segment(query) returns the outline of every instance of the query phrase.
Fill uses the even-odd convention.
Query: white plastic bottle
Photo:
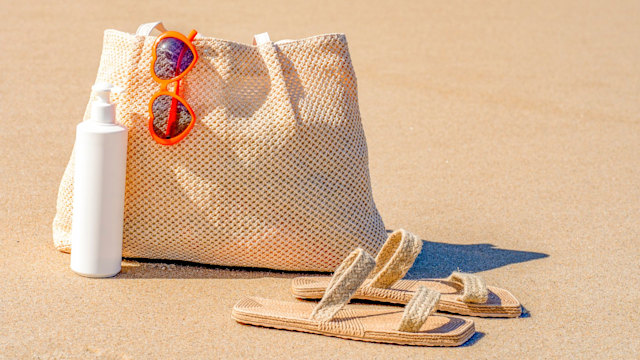
[[[110,102],[110,92],[120,90],[107,83],[97,83],[92,87],[95,97],[91,109],[91,117],[77,126],[76,138],[71,251],[71,269],[81,275],[91,277],[110,277],[119,273],[121,269],[126,162],[127,140],[127,129],[115,123],[115,105]]]

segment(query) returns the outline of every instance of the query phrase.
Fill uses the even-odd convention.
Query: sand
[[[0,358],[344,358],[640,358],[639,313],[640,281],[640,2],[497,1],[413,2],[258,2],[212,1],[161,3],[119,1],[59,2],[4,1],[0,5],[0,83],[1,118],[0,209]],[[461,348],[418,348],[355,342],[321,336],[243,326],[229,319],[233,303],[244,295],[289,299],[290,278],[298,274],[128,260],[120,276],[106,280],[85,279],[69,271],[69,256],[53,249],[51,228],[58,186],[72,147],[76,124],[81,120],[97,70],[104,28],[134,31],[139,23],[162,18],[170,29],[186,32],[192,27],[207,35],[250,43],[252,34],[269,31],[272,39],[297,38],[328,32],[346,32],[359,84],[360,106],[368,142],[374,197],[388,229],[407,228],[428,242],[409,278],[444,276],[456,268],[484,275],[488,283],[507,288],[521,300],[527,311],[525,317],[510,320],[476,319],[478,335]]]

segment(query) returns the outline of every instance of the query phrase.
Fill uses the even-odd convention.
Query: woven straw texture
[[[376,258],[376,266],[372,272],[373,276],[371,281],[367,286],[379,288],[387,288],[405,276],[414,263],[422,248],[422,241],[413,234],[405,230],[401,229],[393,232],[387,239]]]
[[[366,279],[375,266],[375,259],[365,251],[359,248],[351,253],[341,264],[334,273],[319,304],[314,309],[311,315],[311,319],[323,321],[330,320],[351,299],[353,295]]]
[[[345,36],[341,34],[323,35],[277,45],[269,43],[257,47],[206,37],[193,40],[201,58],[180,85],[182,93],[198,118],[191,133],[176,146],[156,145],[148,131],[148,101],[159,88],[150,75],[151,54],[154,37],[137,36],[107,29],[97,79],[126,88],[126,92],[112,97],[118,106],[117,121],[129,128],[123,245],[123,256],[191,261],[219,265],[298,270],[331,271],[356,247],[376,254],[386,237],[385,228],[373,201],[369,177],[367,148],[359,114],[356,83]],[[53,228],[54,245],[61,251],[70,251],[74,164],[72,155],[61,182]]]
[[[398,330],[408,332],[418,332],[429,316],[431,315],[440,299],[440,293],[434,290],[430,290],[422,285],[415,293],[413,297],[405,307],[404,313]]]
[[[369,286],[366,281],[353,295],[353,299],[364,300],[389,304],[407,304],[421,286],[440,293],[441,297],[436,308],[441,311],[464,315],[483,317],[517,317],[521,315],[522,309],[520,302],[507,290],[487,285],[488,296],[485,303],[464,302],[461,299],[465,289],[459,283],[440,279],[425,279],[421,280],[399,280],[388,288],[377,288]],[[327,276],[315,276],[311,277],[298,277],[293,279],[291,289],[294,296],[301,299],[319,299],[323,297],[331,278]]]
[[[457,272],[453,272],[447,280],[460,284],[463,288],[463,293],[459,300],[464,302],[473,303],[478,303],[482,304],[487,302],[489,292],[484,279],[476,275]]]

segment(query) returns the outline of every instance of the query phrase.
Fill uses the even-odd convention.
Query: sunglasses
[[[179,32],[169,31],[165,32],[156,39],[153,46],[153,58],[151,66],[151,74],[154,80],[160,84],[160,90],[153,95],[149,103],[150,120],[149,125],[149,131],[156,142],[163,145],[173,145],[184,139],[194,126],[196,117],[190,106],[180,95],[180,81],[194,66],[198,58],[198,54],[192,42],[197,33],[193,29],[187,38]],[[168,85],[175,82],[172,92],[168,89]]]

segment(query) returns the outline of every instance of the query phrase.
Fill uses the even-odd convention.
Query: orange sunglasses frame
[[[187,38],[179,32],[171,31],[165,32],[158,37],[153,44],[153,48],[151,68],[151,74],[154,80],[160,84],[160,90],[156,93],[152,97],[149,103],[149,112],[150,116],[149,125],[149,130],[154,140],[158,143],[164,145],[173,145],[177,143],[187,136],[195,124],[196,118],[192,109],[188,103],[179,95],[181,79],[193,68],[198,59],[198,54],[192,42],[198,31],[192,30]],[[176,136],[168,139],[159,137],[156,133],[153,127],[154,118],[153,111],[153,104],[156,98],[163,95],[167,95],[181,102],[187,109],[192,117],[192,121],[184,131]],[[158,78],[155,72],[155,64],[157,60],[157,46],[164,38],[174,38],[183,42],[191,51],[194,57],[192,63],[180,74],[174,78],[166,79],[162,79]],[[168,91],[168,84],[176,82],[174,92]],[[169,117],[175,121],[175,108],[173,105],[170,111],[174,114]],[[173,121],[169,121],[167,125],[167,130],[173,125]]]

